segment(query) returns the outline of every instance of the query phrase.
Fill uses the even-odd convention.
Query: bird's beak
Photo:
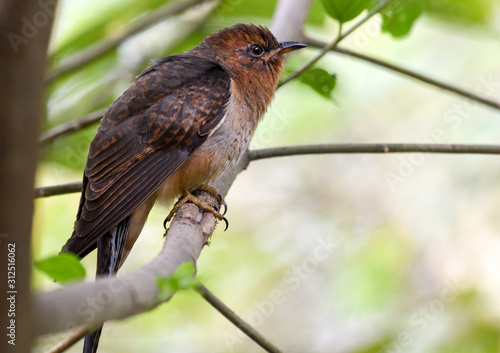
[[[289,52],[292,51],[306,47],[307,47],[307,45],[299,42],[289,41],[284,41],[279,43],[279,47],[276,51],[276,53],[284,54]]]

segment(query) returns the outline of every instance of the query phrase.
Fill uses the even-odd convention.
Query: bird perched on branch
[[[204,188],[217,196],[217,191],[209,186],[231,162],[238,159],[246,150],[257,125],[271,101],[284,67],[283,54],[307,46],[297,42],[278,42],[269,30],[259,26],[239,24],[219,31],[205,38],[199,45],[184,53],[163,58],[157,61],[138,76],[129,89],[109,107],[91,144],[84,172],[82,193],[73,233],[62,250],[84,257],[97,247],[98,253],[97,276],[115,274],[130,251],[141,230],[152,207],[157,200],[168,202],[182,196],[168,217],[168,221],[183,202],[192,202],[215,215],[219,220],[223,218],[218,209],[194,197],[190,192]],[[101,329],[85,338],[84,353],[96,352]]]

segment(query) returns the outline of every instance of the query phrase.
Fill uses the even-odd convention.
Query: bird
[[[248,24],[237,24],[208,35],[197,45],[188,51],[159,59],[137,76],[126,91],[109,106],[91,143],[84,171],[81,197],[72,235],[63,247],[61,252],[70,252],[82,258],[97,248],[97,277],[115,275],[127,257],[142,229],[152,207],[158,201],[168,204],[181,197],[167,219],[171,218],[180,204],[192,201],[219,219],[223,219],[218,208],[207,204],[192,195],[195,190],[207,190],[222,201],[216,190],[211,185],[233,161],[237,161],[247,149],[252,136],[273,98],[285,64],[284,54],[307,46],[299,42],[289,41],[279,42],[267,27]],[[85,338],[83,353],[96,353],[102,326]]]

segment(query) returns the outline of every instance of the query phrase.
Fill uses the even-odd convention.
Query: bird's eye
[[[260,57],[264,53],[264,49],[258,44],[251,44],[249,48],[249,54],[255,57]]]

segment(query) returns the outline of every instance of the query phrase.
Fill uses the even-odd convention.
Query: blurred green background
[[[237,179],[227,196],[229,231],[218,229],[198,261],[198,273],[205,285],[285,352],[499,352],[500,312],[500,163],[497,156],[420,154],[338,155],[281,157],[253,162]],[[338,78],[330,100],[297,80],[282,87],[253,139],[252,148],[323,143],[417,142],[498,144],[500,133],[499,111],[368,63],[332,52],[316,64]],[[410,33],[396,38],[382,30],[379,14],[342,42],[343,47],[387,61],[500,102],[500,2],[492,0],[410,0],[420,7]],[[189,49],[215,30],[241,22],[270,26],[276,0],[225,0],[214,9],[200,8],[172,17],[131,38],[93,62],[52,81],[47,96],[48,112],[44,130],[106,107],[124,91],[132,79],[154,59]],[[194,292],[178,292],[170,302],[148,313],[105,325],[100,345],[100,352],[261,352],[260,348],[241,333]],[[169,2],[161,0],[62,0],[59,7],[51,45],[51,71],[96,42],[112,38]],[[56,254],[71,233],[80,195],[73,194],[37,200],[33,236],[35,261]],[[43,186],[80,180],[89,144],[96,130],[96,124],[78,133],[56,139],[41,152],[37,184]],[[121,272],[125,274],[148,262],[162,247],[163,221],[169,209],[157,206],[152,212],[149,221]],[[313,1],[304,33],[309,37],[328,42],[334,38],[339,24],[327,15],[321,0]],[[318,51],[310,47],[292,56],[286,70],[293,71]],[[33,283],[35,291],[47,291],[59,287],[35,269]],[[35,352],[42,352],[66,336],[61,334],[39,338]],[[93,280],[95,253],[83,260],[89,280]],[[81,342],[69,351],[81,352]]]

